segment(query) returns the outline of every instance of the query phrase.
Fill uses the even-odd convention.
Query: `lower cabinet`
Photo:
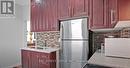
[[[22,50],[21,52],[22,56],[22,68],[56,68],[56,52],[46,53],[42,52],[38,52],[26,50]]]

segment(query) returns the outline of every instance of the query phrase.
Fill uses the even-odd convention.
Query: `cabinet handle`
[[[71,16],[71,9],[72,8],[68,7],[68,13],[69,15],[67,16]]]
[[[72,12],[71,16],[75,15],[74,14],[74,7],[72,8]]]
[[[114,24],[116,22],[115,15],[116,11],[115,10],[111,10],[111,24]]]

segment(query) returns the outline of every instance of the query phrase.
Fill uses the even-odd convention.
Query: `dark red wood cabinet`
[[[109,12],[110,16],[108,17],[110,18],[109,21],[110,19],[109,25],[110,29],[112,26],[112,28],[116,25],[119,20],[119,14],[118,7],[119,9],[118,5],[118,1],[120,0],[109,0]]]
[[[123,1],[125,0],[41,0],[41,2],[39,3],[36,2],[36,0],[31,0],[31,31],[34,32],[51,31],[57,31],[59,26],[58,27],[60,18],[61,19],[65,19],[78,17],[87,16],[89,17],[89,29],[98,29],[109,28],[113,28],[119,20],[130,20],[129,6],[130,1],[129,0]]]
[[[58,20],[57,11],[58,7],[57,9],[58,4],[57,6],[58,3],[57,2],[59,1],[55,0],[44,0],[46,1],[43,0],[43,2],[44,4],[42,5],[46,5],[46,8],[42,8],[42,10],[46,11],[44,12],[46,13],[42,12],[44,14],[42,15],[46,17],[44,18],[46,23],[45,27],[46,26],[45,32],[46,31],[56,31],[58,28]],[[43,23],[44,23],[44,22],[43,21]]]
[[[56,31],[58,29],[57,25],[58,27],[57,23],[58,21],[57,17],[58,19],[57,12],[58,7],[56,6],[58,6],[57,3],[59,1],[55,0],[41,0],[41,2],[39,3],[36,2],[36,0],[31,0],[31,31],[34,32],[49,31]]]
[[[58,0],[58,15],[59,19],[64,19],[76,17],[87,16],[88,16],[88,12],[89,14],[88,10],[89,6],[88,7],[89,3],[89,0]]]
[[[117,13],[119,13],[118,8],[118,0],[104,0],[104,22],[108,23],[107,24],[107,27],[105,28],[113,28],[116,24],[117,23],[119,18],[118,17],[119,14]]]
[[[77,17],[88,16],[89,20],[89,29],[98,29],[109,28],[113,28],[119,20],[130,20],[130,8],[129,10],[130,5],[130,1],[128,0],[41,0],[41,2],[39,3],[36,2],[36,0],[31,0],[31,31],[33,32],[50,31],[57,31],[59,26],[59,20],[62,19],[66,19],[73,18]]]
[[[58,18],[61,19],[70,18],[71,16],[71,1],[69,0],[58,0]]]
[[[109,28],[113,28],[118,22],[119,21],[125,21],[130,20],[130,8],[129,10],[130,4],[130,0],[104,0],[104,4],[105,2],[104,7],[105,5],[104,10],[105,8],[104,15],[105,13],[104,17],[105,15],[104,20],[106,23],[107,21],[108,27]]]
[[[90,29],[94,29],[105,28],[107,24],[105,23],[103,17],[104,19],[104,0],[90,0],[90,20],[89,25],[90,23],[89,27]]]
[[[118,17],[118,0],[91,0],[90,3],[90,17],[89,28],[92,29],[100,29],[109,28],[113,28],[117,22],[119,18]]]
[[[56,68],[56,52],[53,52],[49,54],[45,53],[40,53],[39,62],[39,67],[37,68],[44,68],[42,67],[49,68]]]
[[[30,15],[31,13],[30,17],[31,21],[30,22],[31,26],[30,24],[31,28],[30,26],[31,30],[32,31],[36,30],[35,27],[36,23],[35,20],[36,22],[35,18],[36,20],[35,16],[36,12],[35,2],[32,0],[31,1],[31,6],[30,13],[31,11]]]
[[[21,55],[22,53],[22,68],[56,68],[56,52],[48,53],[38,52],[26,50],[22,50]]]
[[[29,56],[30,58],[29,53],[31,52],[23,50],[22,49],[21,55],[22,53],[22,68],[31,68],[29,66],[31,65],[28,63],[30,59]]]
[[[74,17],[87,16],[88,16],[89,10],[88,12],[89,4],[89,0],[41,0],[41,2],[37,3],[36,0],[31,0],[31,31],[34,32],[50,31],[57,31],[58,29],[59,20],[61,19],[65,19]]]
[[[77,17],[84,16],[88,16],[88,11],[89,5],[88,7],[89,3],[88,5],[89,1],[90,0],[71,0],[71,5],[72,13],[72,17]]]

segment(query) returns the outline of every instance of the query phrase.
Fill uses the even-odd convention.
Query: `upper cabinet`
[[[104,22],[108,23],[107,24],[107,27],[105,28],[113,28],[115,26],[119,19],[118,16],[119,16],[118,13],[119,13],[118,10],[118,0],[104,0]]]
[[[130,20],[130,0],[119,0],[118,4],[119,2],[119,20],[121,21],[126,20]]]
[[[104,0],[90,0],[90,18],[89,27],[90,29],[94,29],[105,28],[107,24],[106,25],[106,21],[105,23],[103,17],[104,19]]]
[[[89,12],[88,11],[89,5],[88,7],[89,3],[89,0],[31,0],[31,31],[34,32],[49,31],[57,31],[58,29],[58,25],[59,21],[57,20],[70,18],[74,17],[87,16]]]
[[[89,3],[88,5],[89,1],[90,0],[58,0],[58,15],[59,19],[65,19],[75,17],[88,16],[88,15],[89,11],[88,13]]]
[[[37,30],[37,25],[36,27],[37,23],[37,19],[38,13],[37,15],[38,9],[37,5],[36,7],[35,5],[35,1],[33,0],[31,0],[31,22],[30,20],[31,24],[31,31]]]
[[[73,0],[71,1],[72,3],[71,2],[72,10],[72,16],[74,17],[78,16],[76,17],[83,16],[87,16],[88,14],[88,9],[89,5],[88,7],[89,0]]]
[[[45,2],[42,3],[46,4],[46,8],[42,8],[43,10],[45,10],[45,13],[43,12],[42,13],[44,13],[43,15],[45,20],[45,23],[46,23],[46,31],[56,31],[58,29],[58,15],[57,15],[57,10],[58,8],[57,7],[59,6],[57,4],[59,4],[57,3],[58,1],[57,0],[45,0]],[[44,24],[44,21],[43,24]],[[42,1],[42,0],[41,0]],[[43,1],[44,1],[44,0]]]
[[[57,9],[58,4],[57,6],[57,0],[39,0],[39,2],[38,2],[35,0],[31,0],[31,31],[34,32],[49,31],[56,31],[58,29],[57,25],[58,19],[57,21],[58,16],[57,15],[57,11],[58,7]]]
[[[71,16],[71,6],[70,2],[72,1],[69,0],[58,0],[58,17],[59,19],[70,18]]]
[[[50,31],[57,31],[59,26],[59,20],[64,19],[79,17],[85,16],[87,17],[88,15],[89,19],[89,29],[98,29],[109,28],[113,28],[116,24],[119,21],[126,20],[130,20],[130,0],[31,0],[31,31],[33,32]],[[40,2],[37,2],[38,1]]]
[[[114,27],[115,23],[116,24],[118,20],[118,2],[117,1],[119,0],[91,0],[90,3],[90,17],[89,28],[92,29],[99,29],[110,28]]]

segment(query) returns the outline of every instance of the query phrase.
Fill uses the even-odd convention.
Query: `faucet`
[[[44,45],[45,43],[44,47],[45,46],[44,48],[47,49],[47,40],[45,40]]]
[[[45,43],[45,47],[47,47],[47,43],[45,42],[48,40],[45,40],[44,45]]]

